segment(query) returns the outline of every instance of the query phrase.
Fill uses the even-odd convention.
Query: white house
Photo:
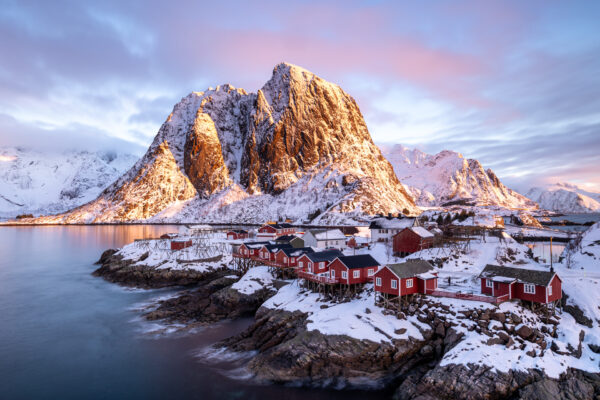
[[[390,241],[393,236],[404,229],[419,226],[418,218],[412,218],[408,217],[402,218],[387,218],[383,217],[381,218],[377,218],[371,221],[369,228],[371,232],[371,241],[374,242]]]
[[[304,246],[317,248],[321,249],[330,248],[342,249],[346,248],[346,237],[340,229],[332,229],[328,230],[324,229],[322,230],[311,230],[305,233],[302,239],[304,240]]]

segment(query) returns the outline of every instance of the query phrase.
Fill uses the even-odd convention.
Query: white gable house
[[[371,242],[385,242],[390,241],[393,236],[404,229],[419,226],[418,218],[387,218],[383,217],[381,218],[377,218],[371,221],[369,228],[371,233]]]
[[[322,249],[330,248],[343,249],[346,247],[346,237],[341,230],[337,229],[331,229],[329,230],[311,230],[305,233],[303,237],[304,242],[304,246],[308,247],[312,247]]]

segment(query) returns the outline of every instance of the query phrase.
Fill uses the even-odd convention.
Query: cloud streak
[[[0,64],[0,139],[3,143],[32,143],[52,135],[67,135],[69,143],[101,145],[88,138],[106,138],[106,142],[131,143],[132,150],[147,145],[176,102],[188,92],[227,82],[254,92],[269,78],[272,67],[281,60],[296,63],[338,84],[357,99],[375,140],[417,146],[431,153],[448,148],[480,160],[516,186],[556,179],[600,185],[597,169],[600,159],[589,149],[597,144],[600,115],[600,31],[597,25],[600,6],[581,3],[564,4],[535,1],[435,1],[424,4],[391,2],[274,2],[230,2],[224,4],[183,1],[172,4],[158,1],[59,2],[9,2],[0,9],[0,52],[7,55]]]

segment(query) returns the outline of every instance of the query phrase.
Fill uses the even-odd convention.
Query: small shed
[[[249,235],[248,231],[240,229],[236,229],[238,230],[231,230],[227,232],[227,239],[230,240],[235,240],[246,239],[250,236]]]
[[[305,233],[303,237],[305,245],[322,249],[332,248],[343,249],[346,247],[346,237],[340,229],[313,229]]]
[[[275,239],[276,244],[277,243],[286,243],[291,245],[292,247],[297,248],[301,248],[305,247],[304,240],[295,235],[282,235]]]
[[[393,249],[394,253],[399,255],[402,257],[433,246],[434,238],[434,234],[421,227],[413,227],[409,228],[406,228],[399,232],[393,236]]]

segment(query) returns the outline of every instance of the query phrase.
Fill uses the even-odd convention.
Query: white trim
[[[381,277],[376,277],[376,286],[382,286]]]
[[[407,278],[406,281],[406,287],[408,288],[412,288],[414,285],[414,278]]]
[[[486,283],[485,281],[486,288],[493,288],[493,281],[491,279],[487,278],[485,278]]]
[[[335,269],[331,269],[330,272],[330,277],[333,279],[335,279]]]
[[[342,270],[344,271],[341,272],[342,276],[341,274],[341,279],[346,279],[347,281],[348,277],[347,271]]]
[[[375,273],[374,269],[373,268],[369,268],[367,271],[368,275],[368,277],[370,277],[374,275]]]
[[[360,271],[359,269],[355,269],[354,271],[353,269],[353,277],[354,279],[359,278],[360,278]]]
[[[535,295],[536,293],[536,285],[534,284],[530,284],[525,283],[523,284],[524,290],[523,288],[525,294],[531,294]],[[530,290],[533,289],[533,291]]]
[[[397,289],[398,287],[398,280],[394,279],[392,279],[391,282],[391,289]]]

